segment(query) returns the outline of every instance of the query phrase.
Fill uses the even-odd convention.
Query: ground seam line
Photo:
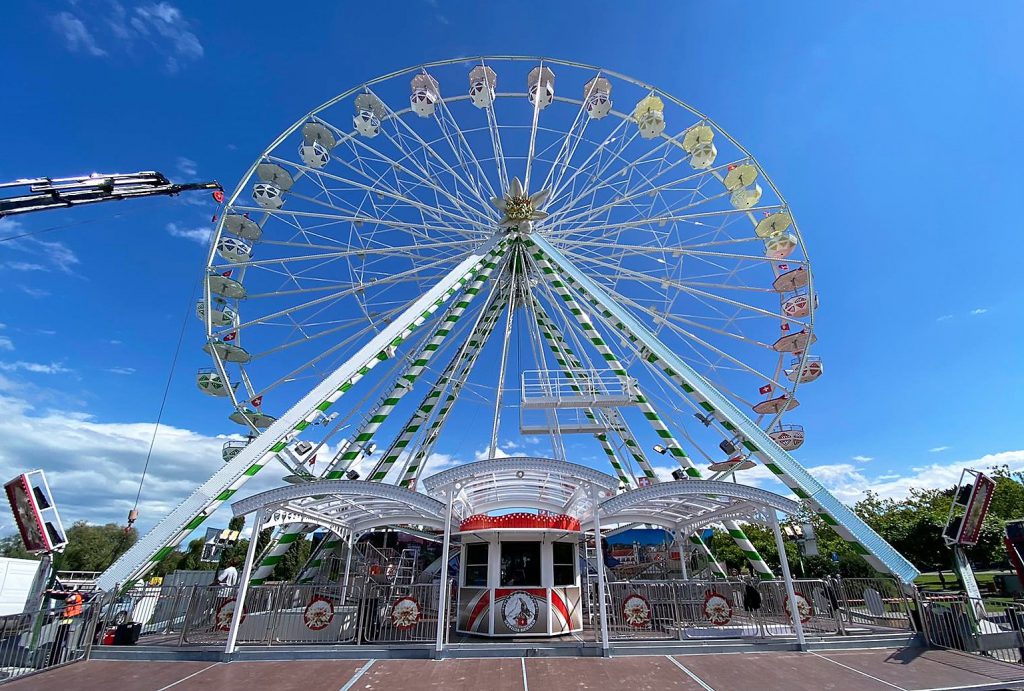
[[[837,665],[861,675],[865,676],[886,685],[901,691],[908,691],[906,689],[857,669],[821,655],[813,651],[806,651],[822,659]]]
[[[702,687],[706,691],[715,691],[715,690],[694,673],[673,657],[669,655],[665,655],[666,658]]]
[[[361,668],[360,667],[339,691],[349,691],[354,685],[376,661],[376,658],[368,660]]]
[[[523,687],[524,691],[528,691],[527,671],[525,665],[525,658],[520,656],[521,665],[522,669]]]
[[[214,662],[214,663],[205,668],[191,674],[161,688],[157,691],[164,691],[167,689],[169,689],[182,682],[192,678],[204,672],[213,667],[224,663],[220,662]]]

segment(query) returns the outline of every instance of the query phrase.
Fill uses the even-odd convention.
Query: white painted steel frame
[[[715,409],[715,417],[727,422],[754,444],[756,449],[753,453],[766,463],[773,463],[792,478],[808,495],[810,500],[836,521],[870,554],[864,557],[876,568],[883,569],[897,576],[905,583],[911,583],[919,573],[917,569],[875,532],[847,506],[838,500],[794,458],[783,449],[726,397],[715,389],[707,380],[667,347],[637,319],[613,300],[602,287],[581,271],[541,235],[534,235],[530,238],[559,269],[565,277],[569,278],[624,327],[639,344],[674,369],[688,384],[697,396],[711,403]]]
[[[192,531],[184,532],[198,516],[209,515],[211,506],[218,506],[224,499],[218,499],[230,488],[235,490],[277,454],[273,449],[282,441],[296,436],[296,426],[318,411],[318,406],[339,393],[339,387],[360,374],[360,370],[378,362],[380,353],[418,321],[422,321],[450,296],[449,292],[466,279],[499,242],[495,237],[461,262],[431,289],[424,294],[366,344],[352,357],[326,377],[236,456],[219,469],[190,496],[120,557],[97,580],[97,587],[106,591],[139,577],[155,564],[151,559],[164,547],[177,544]]]

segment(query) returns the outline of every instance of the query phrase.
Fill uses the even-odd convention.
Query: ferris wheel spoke
[[[609,263],[595,257],[578,257],[585,263],[597,264],[616,271],[618,279],[631,279],[647,283],[658,283],[664,288],[671,287],[697,297],[719,302],[766,317],[805,326],[802,322],[795,318],[788,317],[783,314],[732,299],[714,293],[689,286],[685,281],[679,281],[666,277],[653,276],[642,272],[629,269]],[[719,284],[718,288],[727,288],[728,284]],[[570,253],[569,258],[575,256]]]
[[[566,218],[568,214],[586,199],[593,196],[597,190],[606,185],[591,186],[591,183],[603,178],[611,166],[617,161],[621,161],[622,154],[635,140],[640,135],[635,131],[632,135],[617,137],[610,135],[605,140],[595,151],[601,154],[595,162],[596,170],[590,173],[589,179],[584,179],[580,188],[570,200],[557,207],[551,206],[549,224],[553,227]],[[617,139],[618,143],[617,149],[608,145]],[[584,169],[580,168],[573,176],[572,181]],[[583,203],[584,208],[589,209],[593,205]],[[603,165],[601,159],[606,159]]]
[[[461,164],[476,183],[476,196],[478,200],[486,200],[499,196],[493,187],[489,178],[484,171],[481,163],[467,140],[463,129],[459,124],[450,109],[445,99],[439,99],[438,104],[440,108],[434,112],[440,128],[454,153],[458,158]],[[475,172],[470,171],[468,157],[475,168]],[[481,182],[486,186],[486,190],[481,188]]]
[[[424,167],[415,156],[384,128],[380,129],[389,142],[402,154],[404,163],[387,155],[377,148],[369,144],[364,138],[342,129],[319,117],[317,121],[332,129],[341,140],[353,147],[369,153],[387,166],[387,170],[395,175],[396,185],[400,185],[399,171],[408,175],[420,185],[427,187],[447,198],[454,204],[466,211],[487,221],[488,217],[476,208],[453,196],[450,191],[432,181],[433,174]],[[475,189],[467,184],[448,166],[449,170],[457,181],[461,181],[474,196],[479,196]],[[406,128],[412,131],[401,117],[388,108],[393,117]],[[422,174],[415,174],[410,167],[412,163]],[[481,198],[482,208],[490,207]],[[421,144],[427,148],[427,143],[420,139]],[[364,161],[361,157],[355,160]]]
[[[397,113],[382,99],[385,108],[388,113],[386,120],[392,122],[395,126],[394,138],[381,126],[381,132],[387,136],[398,149],[409,156],[409,160],[414,160],[425,176],[430,177],[433,173],[420,165],[418,160],[399,141],[398,125],[402,126],[408,135],[414,139],[439,165],[451,175],[456,188],[460,184],[480,202],[482,209],[490,209],[490,205],[484,198],[480,196],[477,188],[469,183],[453,169],[449,163],[425,140]],[[466,209],[472,211],[486,219],[489,219],[478,209],[474,209],[467,204]],[[374,93],[368,88],[368,93]],[[458,200],[459,205],[464,203]]]
[[[587,208],[583,211],[573,216],[559,216],[551,222],[553,226],[557,225],[560,231],[564,225],[570,230],[574,230],[573,224],[584,225],[603,212],[623,205],[645,196],[656,195],[663,192],[672,190],[675,185],[681,185],[687,180],[702,177],[703,175],[697,176],[690,176],[686,179],[676,180],[654,188],[626,193],[610,201],[595,207]],[[688,209],[696,208],[728,197],[731,193],[723,186],[722,191],[686,202],[682,206],[673,208],[672,213],[677,214]]]
[[[618,123],[600,144],[595,147],[581,164],[568,179],[555,185],[545,205],[541,206],[543,210],[553,213],[555,201],[561,199],[563,194],[574,182],[578,176],[586,170],[595,157],[599,157],[603,150],[618,139],[622,137],[627,126],[627,120],[621,118]]]
[[[367,194],[376,194],[418,209],[427,213],[432,216],[444,215],[460,223],[468,226],[485,227],[491,220],[478,211],[474,214],[481,219],[475,221],[456,213],[451,209],[435,205],[429,206],[421,201],[403,195],[390,189],[374,189],[372,186],[324,171],[317,171],[318,176],[346,185]],[[334,208],[331,204],[309,197],[299,195],[292,191],[289,196],[296,197],[308,202],[322,205],[330,208]],[[300,166],[280,157],[272,156],[267,159],[278,164],[287,164],[293,166]],[[432,184],[425,185],[445,197],[450,198],[446,192],[441,192]]]
[[[323,375],[318,372],[310,372],[306,376],[302,373],[312,370],[316,370],[319,365],[338,355],[347,347],[354,345],[373,333],[375,329],[375,324],[367,324],[339,341],[334,343],[311,359],[299,365],[287,373],[261,388],[258,392],[254,391],[252,395],[268,393],[279,387],[304,378],[318,379]],[[401,313],[407,307],[403,305],[388,312],[381,317],[389,320]],[[426,335],[422,334],[415,334],[409,339],[413,347]],[[403,361],[397,357],[393,368],[401,365]],[[347,326],[329,332],[336,333],[344,328],[352,328]],[[317,337],[327,335],[331,334],[319,334]],[[327,368],[335,365],[328,363]]]
[[[591,118],[587,116],[587,100],[591,94],[587,93],[581,102],[574,119],[563,139],[561,147],[548,170],[543,183],[538,189],[549,189],[553,184],[557,185],[565,173],[583,137]],[[602,72],[598,71],[594,78],[599,78]],[[557,180],[554,173],[558,170]]]
[[[447,235],[455,235],[472,238],[472,237],[483,238],[489,234],[482,231],[451,226],[441,229]],[[426,224],[412,224],[406,223],[401,228],[409,233],[410,237],[420,237],[425,240],[432,239],[430,233],[423,228],[427,228]],[[291,197],[317,205],[332,209],[336,208],[327,202],[292,192]],[[381,219],[369,216],[370,223],[374,225],[387,225],[391,222],[387,219]],[[411,205],[422,211],[422,204],[418,201]],[[357,220],[352,222],[357,226],[363,221]],[[440,216],[435,219],[441,221]]]
[[[383,275],[379,278],[358,283],[346,282],[322,278],[317,280],[323,282],[324,285],[248,295],[246,299],[247,303],[263,298],[276,298],[286,296],[319,293],[332,290],[339,290],[347,295],[369,288],[400,283],[420,282],[437,278],[433,274],[424,276],[417,275],[429,269],[450,262],[446,259],[440,262],[435,262],[430,265],[420,266],[397,275]]]
[[[657,225],[662,228],[669,223],[684,223],[719,217],[725,218],[747,216],[752,211],[770,212],[780,209],[781,205],[773,205],[757,207],[752,209],[727,209],[686,213],[657,214],[604,225],[589,223],[584,223],[551,231],[551,236],[557,238],[562,235],[574,235],[581,231],[588,233],[599,231],[610,231],[627,230]],[[751,239],[762,240],[752,234]],[[691,209],[699,205],[691,205]]]
[[[715,169],[726,169],[729,164],[724,164],[716,168],[701,170],[686,175],[666,183],[654,184],[657,180],[683,163],[686,158],[682,158],[669,166],[664,166],[651,175],[642,175],[640,184],[631,188],[627,183],[627,188],[619,195],[623,197],[632,196],[638,193],[652,195],[674,190],[678,186],[713,177]],[[642,164],[651,162],[644,155],[631,161],[622,169],[613,174],[600,177],[602,182],[591,189],[588,193],[595,193],[601,189],[610,188],[618,184],[617,177],[631,177],[633,171],[638,169]]]
[[[684,324],[709,331],[725,337],[758,347],[770,352],[775,353],[771,345],[736,333],[729,332],[723,329],[700,323],[680,315],[661,313],[613,290],[607,291],[622,303],[642,312],[651,318],[655,324],[662,323],[666,324],[677,323]]]

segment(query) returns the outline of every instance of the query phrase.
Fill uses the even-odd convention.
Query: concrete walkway
[[[569,689],[656,691],[675,689],[698,691],[729,691],[741,689],[830,691],[945,690],[1024,689],[1024,668],[958,652],[910,648],[811,652],[782,652],[602,658],[507,658],[431,660],[325,660],[246,662],[86,661],[6,684],[11,691],[46,689],[157,691],[291,689],[306,691],[440,689],[447,691],[565,691]]]

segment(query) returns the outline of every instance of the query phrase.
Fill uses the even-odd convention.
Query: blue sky
[[[848,500],[870,485],[895,495],[916,484],[953,484],[963,464],[999,461],[1023,468],[1021,347],[1020,222],[1015,208],[1020,186],[1022,86],[1016,47],[1024,11],[1015,3],[994,3],[970,13],[949,2],[927,5],[794,3],[783,6],[677,3],[522,3],[500,7],[468,2],[351,3],[293,10],[280,4],[61,2],[7,7],[0,33],[0,60],[8,73],[0,116],[4,142],[0,178],[158,169],[179,180],[218,179],[230,190],[266,144],[302,114],[355,83],[428,60],[487,54],[547,55],[600,65],[647,81],[701,108],[752,151],[786,196],[804,233],[821,299],[815,352],[826,358],[827,376],[802,389],[799,416],[809,438],[797,456]],[[0,223],[0,236],[66,226],[18,243],[0,243],[0,397],[7,443],[0,453],[4,477],[35,467],[47,468],[67,519],[124,520],[187,304],[203,268],[213,203],[202,197],[159,199],[32,215]],[[205,364],[200,323],[191,318],[163,421],[172,427],[158,444],[156,478],[144,493],[143,528],[219,464],[217,435],[234,432],[220,403],[200,396],[193,383],[194,368]]]

